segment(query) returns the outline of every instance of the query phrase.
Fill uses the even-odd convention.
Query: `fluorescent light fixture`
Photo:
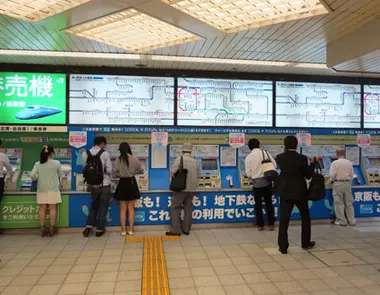
[[[227,0],[160,0],[163,2],[201,21],[228,33],[285,22],[329,13],[320,0],[239,0],[235,1]]]
[[[162,21],[131,8],[126,10],[103,17],[66,29],[67,32],[72,34],[101,42],[134,52],[142,52],[192,41],[199,39],[199,37],[191,33]]]
[[[74,52],[48,51],[15,50],[10,50],[0,49],[0,55],[21,56],[32,56],[55,57],[83,58],[100,59],[127,60],[133,60],[145,62],[154,61],[188,63],[210,63],[214,64],[239,65],[264,66],[277,67],[292,67],[303,68],[322,69],[329,70],[326,64],[308,63],[300,63],[277,61],[244,60],[234,59],[209,58],[177,56],[153,55],[132,54],[100,53]]]
[[[75,7],[91,1],[92,0],[0,0],[0,14],[4,14],[15,18],[20,19],[31,22],[36,22],[48,17],[55,15]]]

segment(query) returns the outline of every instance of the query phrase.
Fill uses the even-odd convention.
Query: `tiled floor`
[[[258,232],[253,228],[245,228],[205,230],[194,230],[190,236],[182,237],[181,241],[172,241],[164,242],[171,295],[258,295],[263,294],[282,295],[380,295],[380,224],[372,223],[353,228],[336,227],[329,225],[313,225],[313,237],[319,246],[309,254],[299,248],[300,237],[299,226],[291,226],[290,231],[291,246],[289,255],[279,255],[276,244],[277,232]],[[141,281],[143,254],[143,243],[124,243],[124,239],[116,233],[109,233],[105,237],[85,239],[79,234],[60,234],[53,238],[40,238],[34,235],[0,235],[0,295],[68,295],[83,294],[134,295],[141,294]],[[147,234],[159,235],[161,232]]]

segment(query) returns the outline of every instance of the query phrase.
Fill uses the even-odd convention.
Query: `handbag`
[[[317,162],[315,165],[315,170],[312,176],[312,177],[309,188],[308,189],[308,200],[315,201],[323,200],[326,194],[325,187],[325,179],[323,175],[322,174],[322,170],[320,164]]]
[[[278,172],[277,172],[275,167],[271,161],[270,157],[267,151],[262,150],[263,159],[261,165],[264,175],[264,176],[268,181],[273,182],[277,180],[278,176]]]
[[[183,164],[183,157],[181,157],[180,164],[178,171],[175,174],[171,181],[170,186],[170,190],[175,192],[179,192],[185,190],[186,188],[187,175],[188,171],[187,169],[184,169]]]

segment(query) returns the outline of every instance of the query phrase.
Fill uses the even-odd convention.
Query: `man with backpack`
[[[83,233],[83,237],[88,237],[92,231],[95,226],[96,228],[96,237],[99,237],[103,235],[105,231],[105,225],[111,191],[111,181],[110,176],[112,172],[112,162],[109,153],[105,149],[107,142],[106,138],[103,136],[95,138],[93,147],[89,150],[83,153],[84,173],[84,177],[85,181],[91,188],[92,203],[88,218],[86,227]]]

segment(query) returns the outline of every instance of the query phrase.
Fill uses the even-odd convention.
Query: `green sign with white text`
[[[5,195],[0,205],[0,228],[5,229],[32,228],[36,228],[40,227],[39,218],[39,206],[36,202],[36,195]],[[68,227],[69,223],[69,200],[68,195],[62,195],[62,203],[57,205],[57,210],[56,227]],[[46,224],[49,225],[49,211],[47,211],[46,220]]]
[[[0,72],[0,124],[40,124],[57,125],[66,123],[66,74],[26,73]]]

